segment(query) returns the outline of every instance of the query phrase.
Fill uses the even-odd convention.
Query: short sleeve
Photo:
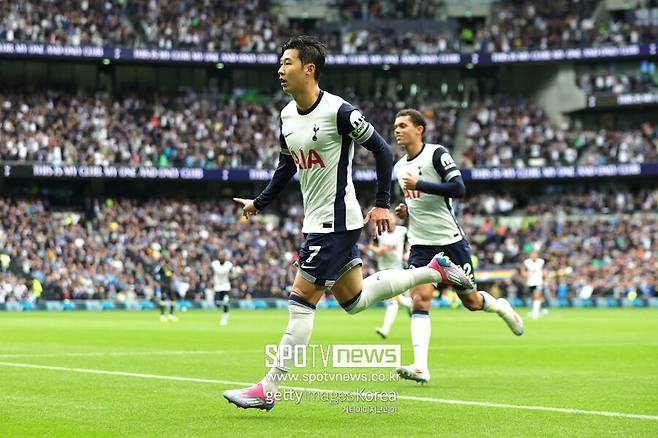
[[[438,174],[442,177],[445,182],[447,182],[456,177],[461,175],[461,173],[457,167],[452,157],[448,151],[444,147],[439,147],[434,151],[433,156],[433,165]]]
[[[339,135],[349,135],[357,144],[362,144],[368,140],[372,135],[374,131],[374,127],[369,123],[361,112],[348,103],[343,103],[338,111],[337,118],[337,127]]]

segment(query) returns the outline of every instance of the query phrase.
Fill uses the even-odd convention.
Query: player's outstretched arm
[[[279,163],[272,178],[265,189],[255,199],[233,198],[234,201],[242,205],[243,209],[243,215],[246,219],[257,214],[274,200],[278,194],[282,191],[297,171],[294,161],[290,155],[283,152],[280,153]]]
[[[267,207],[283,190],[296,173],[297,168],[291,155],[287,151],[282,150],[279,157],[279,163],[274,173],[272,178],[265,189],[253,200],[254,207],[259,211],[260,211]]]

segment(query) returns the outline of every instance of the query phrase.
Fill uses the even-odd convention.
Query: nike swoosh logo
[[[313,266],[306,266],[304,263],[303,265],[302,263],[301,268],[308,269],[312,269],[315,267]]]
[[[284,134],[284,138],[285,136],[286,138],[291,135],[293,134],[293,132],[289,132],[291,133]]]

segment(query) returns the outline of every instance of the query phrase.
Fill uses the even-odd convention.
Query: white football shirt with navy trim
[[[221,291],[231,291],[230,277],[229,276],[234,265],[229,261],[222,263],[218,260],[214,260],[211,265],[213,271],[213,275],[214,291],[218,292]]]
[[[359,229],[363,227],[363,218],[360,206],[357,200],[352,179],[352,163],[355,142],[360,144],[368,140],[375,130],[359,111],[339,97],[321,90],[318,99],[308,110],[300,111],[293,99],[281,112],[281,153],[292,155],[298,170],[305,214],[302,231],[306,233],[326,233]]]
[[[407,231],[406,227],[398,225],[392,232],[390,231],[385,232],[378,236],[378,246],[384,246],[393,247],[393,250],[376,256],[377,260],[377,266],[379,270],[388,269],[400,269],[403,265],[404,245]]]
[[[523,263],[525,268],[527,272],[527,287],[542,287],[544,282],[544,273],[543,273],[545,262],[542,258],[538,258],[535,260],[528,258]]]
[[[435,144],[425,144],[420,153],[410,160],[406,154],[394,165],[394,174],[404,192],[409,218],[409,225],[407,235],[410,245],[447,245],[458,242],[464,238],[463,232],[457,222],[452,211],[451,199],[415,190],[405,190],[402,179],[407,172],[415,175],[419,175],[421,180],[433,183],[444,183],[461,174],[448,151],[443,146]],[[435,168],[433,160],[435,153],[440,154],[440,164],[438,169]]]

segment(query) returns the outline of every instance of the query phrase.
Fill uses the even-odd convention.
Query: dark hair
[[[314,79],[319,80],[320,74],[324,67],[327,50],[325,45],[315,38],[307,35],[300,35],[291,38],[283,44],[281,55],[287,50],[291,49],[295,49],[298,51],[298,55],[303,65],[314,64],[315,68]]]
[[[403,109],[396,114],[396,118],[405,116],[409,117],[414,126],[423,126],[423,135],[427,129],[427,122],[423,115],[417,110],[413,109]]]

